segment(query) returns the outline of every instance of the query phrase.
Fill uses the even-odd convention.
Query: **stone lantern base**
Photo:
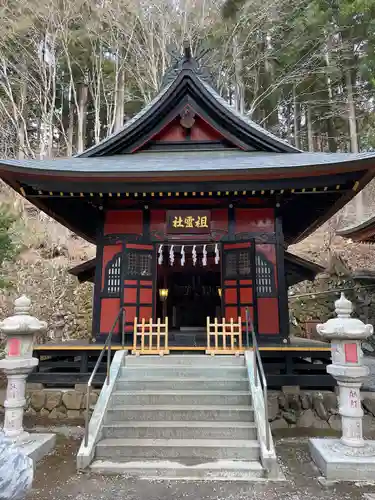
[[[309,444],[310,452],[314,461],[321,471],[327,480],[360,481],[373,481],[375,476],[375,441],[366,440],[364,446],[358,447],[348,446],[342,443],[340,439],[310,439]]]
[[[27,297],[23,296],[15,300],[14,315],[0,322],[0,331],[7,336],[6,354],[5,358],[0,360],[0,369],[5,373],[7,380],[6,398],[4,404],[5,412],[2,433],[10,446],[14,446],[25,455],[29,456],[35,463],[51,451],[55,444],[55,434],[30,434],[24,430],[23,424],[24,410],[26,402],[26,381],[28,376],[39,363],[38,359],[32,356],[34,336],[47,329],[47,324],[30,315],[31,302]]]
[[[24,455],[28,456],[32,459],[35,464],[51,452],[55,448],[56,435],[52,433],[34,433],[29,435],[29,436],[19,441],[15,441],[14,444]]]

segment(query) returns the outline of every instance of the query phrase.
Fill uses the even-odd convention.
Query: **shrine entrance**
[[[212,244],[202,244],[190,245],[165,245],[162,250],[162,263],[159,251],[158,280],[157,317],[168,317],[170,328],[170,345],[192,347],[200,347],[205,346],[207,342],[206,325],[208,316],[212,318],[221,318],[222,311],[221,300],[221,270],[218,245]]]

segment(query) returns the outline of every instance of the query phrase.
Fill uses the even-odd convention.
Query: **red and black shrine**
[[[168,317],[170,333],[170,348],[199,348],[204,339],[207,318],[245,319],[245,309],[249,308],[260,343],[279,345],[288,337],[289,327],[287,286],[299,280],[311,279],[320,268],[286,251],[288,246],[301,240],[329,218],[358,192],[374,175],[374,154],[304,153],[268,132],[232,108],[214,89],[206,75],[188,52],[166,77],[160,93],[137,115],[125,124],[122,130],[75,157],[55,160],[1,160],[0,167],[2,179],[42,210],[87,240],[97,244],[97,258],[72,270],[81,280],[95,281],[93,320],[93,336],[99,341],[106,338],[122,306],[126,310],[125,327],[127,345],[132,345],[134,317],[147,320]]]

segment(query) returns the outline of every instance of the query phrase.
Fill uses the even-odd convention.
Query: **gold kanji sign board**
[[[182,234],[202,234],[210,232],[211,214],[210,210],[172,210],[167,212],[167,233]]]

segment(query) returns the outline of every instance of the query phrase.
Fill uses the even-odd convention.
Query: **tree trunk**
[[[325,72],[326,80],[326,85],[329,105],[329,109],[330,115],[326,120],[327,124],[328,144],[328,148],[330,152],[337,152],[337,137],[333,118],[331,114],[333,111],[333,98],[332,85],[331,78],[329,73],[330,63],[330,41],[328,38],[327,43],[327,50],[325,54],[325,60],[327,71]]]
[[[312,119],[311,108],[310,103],[307,104],[306,121],[307,126],[308,146],[308,151],[313,153],[314,149],[313,128]]]
[[[244,91],[244,87],[242,75],[243,71],[242,56],[238,54],[238,41],[236,35],[233,40],[233,51],[235,74],[235,101],[237,110],[244,115],[245,110]]]
[[[124,121],[124,110],[125,88],[125,72],[124,68],[120,68],[118,76],[117,95],[116,102],[115,117],[114,132],[118,132],[123,127]]]
[[[294,144],[296,148],[300,149],[300,104],[297,97],[296,90],[296,86],[294,83],[293,88],[293,96],[294,118]]]
[[[345,68],[345,79],[348,102],[348,118],[350,141],[350,148],[352,153],[358,153],[359,151],[357,131],[356,112],[353,91],[352,78],[352,74],[349,68]],[[363,190],[356,195],[354,199],[355,206],[356,218],[358,222],[362,221],[364,218],[364,205]]]
[[[73,147],[74,125],[74,108],[75,110],[74,102],[70,99],[69,106],[68,122],[67,137],[67,155],[68,157],[72,156],[73,152]]]
[[[85,130],[86,114],[88,94],[88,88],[86,84],[82,83],[79,89],[79,97],[77,117],[78,118],[77,122],[77,152],[82,153],[85,148]]]
[[[27,104],[26,106],[27,98],[27,85],[26,78],[23,78],[21,84],[19,101],[20,103],[19,108],[22,115],[18,120],[19,125],[18,126],[18,142],[17,159],[25,159],[25,141],[27,132],[26,128],[27,118]]]
[[[355,105],[353,96],[352,75],[350,69],[347,68],[345,71],[345,76],[346,86],[348,101],[348,117],[350,140],[350,148],[352,153],[358,153],[359,149],[358,144],[357,130],[356,115]]]

